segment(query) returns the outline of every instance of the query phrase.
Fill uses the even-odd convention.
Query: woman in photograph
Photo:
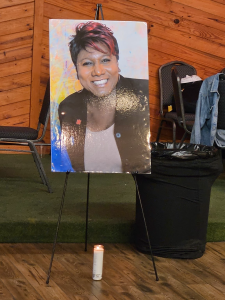
[[[102,172],[106,173],[113,172],[150,173],[149,122],[148,89],[148,80],[124,78],[120,73],[119,64],[119,49],[117,41],[111,30],[103,24],[91,21],[79,24],[76,28],[76,32],[69,44],[71,57],[77,72],[77,76],[83,88],[81,91],[73,93],[64,99],[60,104],[58,110],[61,128],[61,137],[62,151],[67,151],[72,166],[75,171]]]

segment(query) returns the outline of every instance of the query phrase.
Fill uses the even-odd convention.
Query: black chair
[[[173,87],[175,104],[176,108],[176,116],[174,120],[174,121],[178,123],[178,125],[184,129],[184,134],[179,144],[178,148],[182,145],[188,133],[190,135],[194,124],[195,117],[195,113],[185,113],[185,112],[182,93],[181,86],[181,81],[176,67],[173,67],[171,72]]]
[[[173,102],[174,90],[171,73],[173,67],[176,67],[177,71],[179,75],[179,78],[183,78],[187,75],[191,76],[197,74],[196,69],[192,66],[184,62],[180,61],[173,61],[163,65],[159,69],[160,94],[160,110],[161,120],[157,135],[156,142],[159,141],[164,122],[168,122],[172,123],[173,131],[173,143],[176,148],[176,124],[178,124],[185,129],[182,125],[182,120],[189,132],[189,122],[194,122],[194,114],[185,114],[185,118],[181,119],[178,116],[177,111],[168,111],[168,106],[172,106]],[[185,130],[185,134],[182,139],[183,141],[185,138],[187,133]],[[182,118],[182,113],[180,115]]]
[[[28,127],[4,126],[0,126],[0,145],[15,146],[29,146],[30,150],[25,150],[11,149],[11,147],[4,149],[0,149],[0,151],[28,152],[32,153],[34,161],[37,167],[38,171],[43,183],[47,186],[49,192],[51,193],[52,191],[50,186],[45,172],[40,158],[35,145],[43,141],[46,131],[50,113],[50,83],[48,82],[46,89],[44,98],[39,118],[37,129],[35,129]]]

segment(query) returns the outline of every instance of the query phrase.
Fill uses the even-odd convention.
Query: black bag
[[[187,83],[185,83],[181,84],[182,94],[185,113],[195,113],[196,105],[198,98],[200,89],[203,81],[201,80],[202,81],[198,81]]]
[[[183,144],[182,149],[174,149],[172,143],[151,143],[151,174],[135,174],[138,185],[139,192],[136,196],[136,219],[135,244],[138,250],[142,252],[150,252],[142,212],[143,209],[149,234],[153,254],[157,256],[173,258],[180,258],[191,259],[201,257],[205,250],[211,189],[212,185],[215,180],[223,170],[222,161],[220,155],[220,151],[215,147],[191,144]],[[142,208],[139,199],[139,194],[142,200]]]
[[[200,89],[203,81],[201,80],[197,81],[185,83],[182,83],[181,86],[182,91],[183,103],[185,113],[190,113],[195,114],[196,105],[198,98]],[[175,100],[173,96],[172,102],[173,112],[175,112],[176,111]]]

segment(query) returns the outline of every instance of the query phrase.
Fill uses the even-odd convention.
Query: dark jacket
[[[150,172],[149,123],[148,86],[148,80],[134,79],[125,78],[121,76],[116,88],[117,104],[116,111],[114,133],[115,138],[122,162],[122,168],[123,172],[131,172],[146,173]],[[80,92],[77,92],[70,95],[61,102],[59,106],[59,116],[62,133],[61,136],[62,147],[66,147],[72,166],[75,171],[84,171],[84,148],[86,128],[87,118],[87,100],[90,96],[90,93],[84,89]]]

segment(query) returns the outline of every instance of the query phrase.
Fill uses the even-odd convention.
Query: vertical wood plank
[[[41,50],[42,36],[43,10],[44,4],[44,0],[36,0],[35,2],[34,21],[34,30],[33,47],[33,51],[32,74],[31,91],[30,114],[30,126],[34,128],[37,126],[39,111],[39,91],[40,85],[41,63]]]

